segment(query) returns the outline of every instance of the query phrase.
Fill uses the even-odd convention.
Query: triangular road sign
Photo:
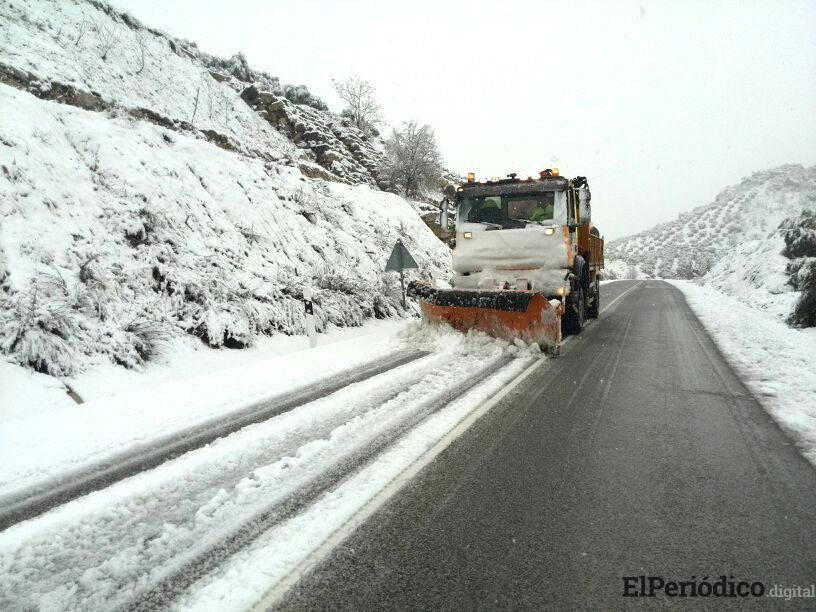
[[[410,268],[418,268],[418,265],[402,242],[398,240],[395,245],[389,258],[385,270],[388,271],[399,271]]]

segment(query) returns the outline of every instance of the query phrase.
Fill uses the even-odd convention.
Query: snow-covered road
[[[135,474],[140,473],[239,430],[251,424],[262,422],[299,406],[318,400],[354,383],[362,381],[420,358],[428,352],[399,350],[385,355],[373,362],[363,364],[269,398],[178,429],[170,428],[161,435],[106,453],[100,453],[87,461],[75,460],[71,468],[60,470],[48,477],[29,479],[23,487],[0,493],[0,529],[39,515],[56,506]]]
[[[438,351],[241,430],[166,463],[61,506],[36,519],[20,523],[0,534],[0,600],[10,606],[60,610],[166,605],[177,600],[194,609],[244,608],[256,600],[336,531],[353,514],[477,406],[536,358],[529,351],[476,336],[464,339],[459,335],[451,350]],[[259,551],[275,558],[274,569],[240,582],[222,579],[235,559]]]

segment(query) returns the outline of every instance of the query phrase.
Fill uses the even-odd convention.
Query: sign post
[[[317,347],[317,340],[314,319],[312,296],[312,290],[308,287],[304,287],[303,292],[303,298],[305,310],[305,324],[310,346],[312,348]]]
[[[402,302],[403,308],[406,308],[405,288],[404,279],[404,269],[413,268],[418,268],[418,265],[400,239],[398,239],[387,262],[385,271],[398,271],[400,275],[400,279],[402,294]]]

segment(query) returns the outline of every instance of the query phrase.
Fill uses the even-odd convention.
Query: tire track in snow
[[[0,497],[0,532],[19,522],[36,517],[58,506],[96,490],[107,487],[123,479],[148,470],[252,424],[261,422],[305,404],[318,400],[352,384],[366,380],[427,355],[424,351],[399,351],[328,378],[316,384],[294,390],[254,404],[226,416],[212,419],[105,459],[81,467],[71,472],[52,477],[25,488]]]
[[[193,547],[199,534],[195,532],[199,515],[207,516],[229,490],[240,488],[240,482],[258,470],[296,456],[311,441],[330,437],[333,430],[393,400],[407,389],[446,365],[447,356],[443,354],[431,354],[372,378],[349,386],[331,395],[236,433],[206,448],[199,449],[103,491],[94,493],[61,507],[37,520],[22,524],[0,535],[0,573],[9,579],[0,583],[0,603],[23,592],[25,582],[34,590],[49,592],[57,585],[78,585],[70,593],[59,596],[88,608],[91,587],[78,577],[103,571],[112,574],[104,588],[112,597],[119,589],[139,586],[141,578],[149,580],[149,572],[140,569],[172,562],[177,542],[166,543],[169,525],[177,536],[180,530],[189,529],[187,541]],[[49,543],[57,539],[63,544],[58,551],[48,551]],[[55,553],[60,557],[56,567],[47,560]],[[26,572],[28,577],[21,582],[20,572]]]
[[[483,371],[486,361],[496,359],[481,352],[473,354],[431,353],[425,357],[258,424],[104,490],[78,499],[33,521],[27,521],[0,534],[0,572],[7,580],[0,581],[0,600],[23,608],[44,606],[56,610],[112,608],[169,572],[176,571],[189,554],[240,525],[257,511],[292,494],[317,472],[329,474],[348,451],[370,442],[367,434],[395,425],[429,399],[476,371]]]
[[[284,498],[255,514],[237,528],[208,546],[189,555],[187,560],[174,571],[169,572],[134,598],[120,605],[120,609],[135,610],[153,610],[169,607],[177,596],[202,577],[213,570],[235,553],[251,543],[259,536],[277,524],[293,516],[310,505],[322,495],[338,485],[371,462],[404,434],[481,382],[490,374],[505,366],[512,360],[512,356],[504,354],[489,361],[474,373],[454,385],[435,394],[407,410],[407,416],[374,436],[362,446],[355,449],[335,463],[332,468],[319,474]]]

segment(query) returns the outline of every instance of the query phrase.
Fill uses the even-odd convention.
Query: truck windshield
[[[499,225],[504,229],[523,228],[529,223],[541,224],[552,223],[555,215],[555,195],[553,191],[547,193],[505,196],[489,196],[470,198],[464,198],[459,205],[459,220],[474,223],[481,223]]]

